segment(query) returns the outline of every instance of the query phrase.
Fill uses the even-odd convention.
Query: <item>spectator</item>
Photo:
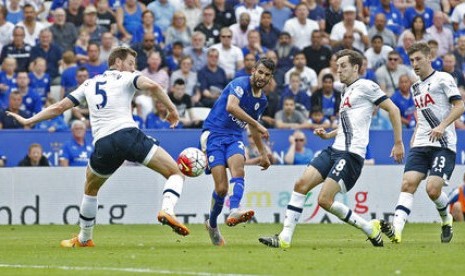
[[[438,56],[442,56],[449,52],[452,52],[453,48],[453,35],[452,31],[448,28],[443,26],[446,19],[447,21],[446,16],[441,10],[434,12],[433,25],[426,30],[430,37],[438,42]]]
[[[396,48],[395,49],[399,54],[404,65],[411,66],[408,54],[407,53],[408,49],[412,46],[415,41],[415,39],[414,35],[410,32],[405,32],[403,35],[402,44]]]
[[[155,18],[153,13],[149,10],[146,10],[142,12],[142,24],[141,24],[139,29],[133,34],[133,40],[132,38],[133,43],[139,43],[143,42],[145,32],[146,33],[152,33],[155,39],[155,43],[161,47],[159,48],[163,48],[165,39],[162,31],[160,27],[155,24]]]
[[[144,75],[149,78],[155,81],[159,84],[165,89],[169,89],[170,78],[167,72],[161,68],[162,61],[161,60],[161,56],[160,52],[156,51],[152,51],[149,55],[147,60],[148,66],[141,71],[142,75]]]
[[[398,46],[402,47],[403,41],[403,36],[407,33],[409,32],[413,34],[414,38],[414,42],[426,42],[431,39],[431,38],[430,34],[426,32],[425,23],[422,17],[418,15],[413,18],[413,22],[411,28],[405,30],[399,37],[398,42]]]
[[[63,145],[62,151],[60,151],[59,165],[63,167],[67,167],[69,166],[73,167],[78,166],[87,166],[91,155],[94,149],[92,143],[86,139],[86,124],[82,121],[76,120],[71,123],[71,130],[72,138]]]
[[[80,28],[83,23],[84,12],[85,8],[82,4],[82,0],[68,0],[68,6],[66,10],[66,21],[72,23],[76,28]]]
[[[242,48],[242,51],[244,56],[249,53],[252,53],[255,59],[257,60],[264,56],[268,49],[261,44],[260,35],[258,31],[256,30],[250,30],[247,36],[247,45]]]
[[[23,167],[46,167],[50,166],[49,162],[45,156],[43,154],[43,150],[41,145],[36,143],[34,143],[29,146],[28,153],[18,164],[18,166]]]
[[[260,164],[261,156],[255,143],[249,131],[247,130],[248,142],[248,144],[245,148],[245,165],[258,165]],[[263,141],[263,144],[267,153],[268,157],[268,158],[272,164],[275,164],[276,162],[271,149],[269,141]]]
[[[171,54],[166,57],[166,64],[170,73],[170,74],[175,71],[179,69],[179,65],[181,60],[183,56],[184,47],[182,42],[178,41],[177,41],[173,43],[171,51]]]
[[[273,25],[272,22],[272,15],[270,11],[265,11],[261,13],[260,23],[258,27],[257,27],[260,37],[263,46],[269,49],[274,49],[278,40],[280,32],[280,30]]]
[[[276,128],[283,129],[297,129],[304,128],[305,121],[307,121],[305,115],[300,112],[296,110],[295,102],[292,96],[289,98],[284,99],[283,109],[279,111],[275,114],[275,120]]]
[[[416,16],[420,16],[422,17],[426,27],[427,28],[431,27],[433,24],[434,11],[430,8],[426,6],[425,5],[425,0],[415,0],[415,6],[406,8],[405,12],[404,13],[404,27],[407,28],[411,28],[414,22]]]
[[[306,58],[307,66],[314,70],[318,75],[322,69],[328,67],[330,59],[332,54],[330,49],[326,46],[322,45],[322,40],[323,36],[321,31],[317,30],[314,30],[311,35],[311,46],[308,46],[303,49],[303,52]]]
[[[399,87],[394,93],[391,97],[391,99],[393,102],[399,109],[401,117],[402,126],[405,128],[414,128],[416,124],[415,111],[415,106],[412,94],[410,92],[410,88],[412,84],[409,75],[401,75],[399,78]]]
[[[52,32],[48,29],[42,29],[39,36],[40,37],[38,45],[32,47],[30,55],[30,59],[33,61],[38,57],[43,57],[46,61],[46,71],[49,75],[51,79],[52,84],[60,84],[59,71],[59,64],[62,57],[62,52],[60,47],[56,44],[52,42]]]
[[[68,126],[65,121],[63,115],[60,115],[56,117],[55,118],[43,121],[35,125],[34,128],[37,129],[46,130],[51,133],[56,132],[67,130],[68,130]],[[44,108],[45,108],[57,102],[54,98],[49,96],[46,100],[45,103]]]
[[[12,89],[16,87],[16,75],[15,71],[17,66],[16,59],[11,57],[6,57],[3,62],[0,73],[0,109],[4,109],[8,107],[9,98],[9,94]]]
[[[162,50],[160,46],[156,44],[154,34],[150,32],[146,32],[148,33],[144,33],[142,42],[134,45],[132,47],[137,53],[136,61],[137,67],[138,70],[142,70],[148,66],[147,61],[148,58],[151,52],[158,52],[161,54],[162,66],[160,67],[164,67],[163,66],[164,55],[162,54]]]
[[[306,143],[306,137],[304,133],[300,130],[296,130],[293,134],[289,136],[289,142],[290,146],[286,153],[284,158],[285,164],[290,165],[306,165],[310,162],[314,155],[313,151],[309,148],[305,147]]]
[[[279,108],[279,96],[277,92],[277,84],[275,80],[271,78],[271,80],[268,84],[268,85],[263,88],[263,91],[267,98],[268,104],[263,113],[260,119],[260,122],[267,128],[274,128],[275,126],[275,114],[278,112]]]
[[[369,28],[368,32],[368,36],[370,40],[371,41],[374,36],[377,35],[381,36],[383,39],[384,44],[389,46],[393,48],[397,46],[397,39],[395,34],[391,30],[386,27],[386,17],[384,13],[379,13],[374,16],[374,22],[373,26]]]
[[[387,117],[381,113],[380,109],[377,106],[373,111],[372,119],[370,127],[370,130],[391,130],[392,128],[392,126]]]
[[[161,28],[163,32],[165,32],[172,21],[175,10],[174,6],[170,4],[171,3],[167,0],[157,0],[159,1],[154,1],[150,3],[147,7],[148,10],[152,11],[155,17],[155,24]]]
[[[197,96],[197,72],[192,71],[193,61],[190,56],[185,56],[181,58],[180,64],[180,68],[172,73],[171,77],[170,88],[174,85],[174,81],[177,79],[183,79],[185,83],[185,88],[186,94],[191,97],[195,97],[199,98],[200,95]]]
[[[24,27],[19,26],[15,26],[13,30],[13,38],[12,43],[3,46],[0,57],[0,63],[3,63],[4,59],[7,57],[15,58],[17,62],[17,66],[16,71],[27,71],[29,66],[30,60],[31,45],[27,44],[24,40],[25,36],[25,31]]]
[[[205,36],[205,43],[207,47],[209,47],[215,44],[220,42],[220,34],[221,26],[215,22],[215,10],[212,6],[208,6],[203,9],[202,16],[202,20],[194,29],[194,31],[202,32]]]
[[[461,2],[463,3],[461,3],[455,7],[451,15],[450,16],[450,20],[452,24],[453,28],[453,31],[458,31],[459,29],[463,29],[465,26],[463,20],[463,19],[465,15],[465,3]]]
[[[90,36],[87,30],[85,29],[80,29],[79,32],[78,39],[75,44],[74,48],[74,52],[76,56],[77,64],[81,65],[89,60],[87,49],[89,45]]]
[[[308,6],[304,3],[299,3],[296,7],[295,13],[296,17],[287,20],[283,29],[284,31],[288,32],[293,39],[293,45],[301,50],[306,47],[311,45],[311,35],[314,30],[318,30],[319,26],[317,22],[308,18]]]
[[[386,27],[393,32],[396,36],[400,35],[404,28],[403,17],[401,11],[397,8],[395,6],[390,0],[380,0],[378,5],[376,9],[371,11],[370,26],[377,25],[376,20],[379,13],[385,15]],[[390,45],[393,47],[395,45]]]
[[[319,26],[319,30],[324,30],[325,28],[325,19],[326,13],[325,8],[324,8],[315,0],[307,0],[307,6],[309,10],[309,19],[313,20],[317,22]]]
[[[4,46],[9,44],[12,42],[12,38],[11,34],[13,33],[14,25],[14,24],[10,22],[6,19],[8,12],[8,11],[5,6],[0,6],[0,52],[3,47]]]
[[[41,57],[37,57],[31,64],[31,71],[29,74],[30,84],[29,82],[29,87],[37,93],[41,98],[42,103],[43,105],[50,92],[51,79],[50,76],[46,71],[47,67],[47,63],[45,59]]]
[[[388,62],[376,70],[376,77],[381,88],[387,95],[389,98],[398,87],[399,76],[406,74],[409,75],[412,81],[416,80],[416,76],[410,68],[403,64],[399,64],[400,60],[400,56],[398,52],[392,50],[388,55]]]
[[[20,26],[26,28],[24,29],[29,31],[25,32],[25,35],[24,42],[32,46],[35,46],[37,41],[39,37],[40,31],[46,27],[43,23],[37,21],[37,15],[35,10],[33,6],[29,4],[23,5],[24,20],[16,24],[16,26]]]
[[[367,64],[367,68],[375,70],[387,63],[388,55],[393,49],[392,47],[385,45],[384,44],[383,37],[378,35],[376,35],[372,37],[371,42],[371,47],[366,50],[364,54],[364,55],[367,59],[368,63]]]
[[[325,28],[324,30],[326,34],[330,34],[334,26],[338,23],[342,21],[343,17],[343,11],[341,5],[341,0],[329,0],[329,5],[327,9],[326,8],[325,23]]]
[[[333,84],[335,89],[341,91],[343,90],[344,85],[340,82],[339,78],[339,74],[337,72],[337,64],[336,59],[337,61],[336,53],[331,56],[330,62],[330,66],[321,70],[318,76],[318,83],[321,84],[323,83],[323,76],[327,74],[331,74],[332,75],[334,79],[334,83]]]
[[[375,72],[373,69],[369,69],[367,68],[368,64],[368,60],[365,55],[364,57],[362,65],[362,66],[359,71],[360,77],[361,78],[371,80],[377,83]]]
[[[331,120],[326,117],[325,116],[321,107],[317,106],[313,106],[310,112],[310,114],[309,118],[306,123],[305,126],[306,129],[314,130],[320,128],[322,128],[327,129],[331,127]]]
[[[454,219],[454,221],[461,222],[465,221],[465,173],[463,177],[463,181],[462,185],[456,188],[450,193],[449,198],[450,213],[451,213]]]
[[[318,87],[318,79],[316,74],[314,70],[306,66],[307,62],[304,54],[301,52],[294,55],[294,67],[287,71],[285,75],[285,84],[289,84],[290,76],[291,72],[298,72],[300,75],[300,90],[306,90],[310,96]]]
[[[356,8],[353,6],[345,6],[343,9],[343,20],[335,25],[331,31],[330,38],[331,42],[331,46],[334,48],[341,44],[345,34],[352,32],[354,38],[353,47],[363,52],[369,44],[367,33],[368,34],[365,24],[363,22],[356,20],[356,14],[355,16]]]
[[[443,71],[443,61],[442,57],[438,56],[438,51],[439,45],[437,41],[432,39],[428,41],[428,45],[430,48],[430,56],[431,60],[432,68],[437,71]]]
[[[192,105],[192,101],[190,96],[186,92],[186,86],[184,80],[180,78],[175,80],[171,90],[168,94],[170,99],[176,107],[180,118],[180,122],[184,128],[197,127],[201,127],[202,122],[194,117],[191,111]]]
[[[335,54],[340,51],[343,50],[347,49],[348,50],[352,50],[357,52],[363,55],[363,52],[360,50],[354,47],[355,36],[353,31],[349,30],[348,30],[343,34],[341,43],[336,46],[332,47],[334,55]]]
[[[249,15],[250,21],[250,25],[251,29],[254,29],[259,26],[261,14],[263,12],[263,8],[260,6],[256,4],[256,0],[244,0],[242,4],[238,5],[235,9],[235,16],[237,21],[239,21],[243,13],[247,13]]]
[[[4,110],[0,109],[0,129],[18,129],[22,128],[26,129],[30,129],[30,126],[22,126],[17,120],[10,116],[6,115],[5,111],[9,111],[13,113],[16,113],[26,118],[30,115],[24,111],[20,109],[22,104],[22,96],[20,92],[14,89],[9,95],[9,103],[8,107]]]
[[[214,22],[220,26],[220,28],[228,27],[235,23],[236,23],[236,19],[234,9],[230,3],[225,0],[213,0],[212,5],[215,10],[215,20]]]
[[[168,116],[168,112],[166,108],[162,102],[155,100],[155,110],[149,114],[147,115],[146,122],[146,128],[149,129],[169,129],[170,127],[171,123],[166,120],[167,116]],[[179,124],[175,127],[180,129],[183,125]]]
[[[62,67],[60,95],[60,99],[63,99],[77,84],[76,76],[76,72],[78,68],[76,62],[76,57],[72,51],[67,51],[63,53],[62,60]]]
[[[50,27],[50,31],[52,32],[52,36],[54,41],[61,49],[63,51],[73,50],[78,37],[78,32],[75,26],[71,22],[66,22],[66,13],[64,9],[58,8],[53,12],[54,22]]]
[[[33,88],[29,87],[30,81],[29,76],[27,72],[18,72],[16,78],[17,87],[15,88],[22,96],[22,104],[21,109],[27,113],[29,117],[40,112],[42,109],[42,102],[41,97]]]
[[[96,43],[89,43],[88,47],[87,48],[88,57],[89,57],[88,61],[82,64],[82,66],[86,68],[89,73],[89,77],[93,77],[96,75],[101,74],[106,71],[108,67],[106,62],[101,62],[99,58],[100,52],[100,46]]]
[[[104,63],[105,61],[106,63],[108,59],[111,52],[115,46],[115,39],[114,35],[110,32],[104,32],[102,35],[100,43],[101,43],[100,47],[100,51],[99,60]]]
[[[84,18],[82,26],[79,28],[87,30],[90,36],[89,41],[91,43],[99,43],[103,34],[106,30],[105,28],[97,24],[97,10],[94,5],[90,5],[85,8],[84,14]]]
[[[194,29],[200,22],[202,11],[197,5],[198,4],[197,0],[184,0],[182,5],[180,9],[185,16],[186,18],[186,24],[190,31],[194,31]]]
[[[248,53],[243,56],[245,56],[244,61],[244,68],[236,72],[234,78],[236,78],[246,76],[251,76],[252,72],[252,70],[254,67],[256,60],[257,60],[254,54],[252,53]]]
[[[322,88],[313,93],[311,99],[311,105],[312,109],[316,107],[320,108],[326,118],[330,119],[331,122],[335,122],[338,116],[339,112],[339,108],[341,101],[341,92],[334,88],[334,78],[332,74],[327,74],[322,77]]]
[[[124,4],[116,10],[116,15],[117,27],[120,34],[121,35],[120,40],[124,43],[128,44],[133,43],[137,43],[134,36],[140,29],[142,25],[142,12],[146,9],[145,5],[141,3],[136,0],[126,0]],[[149,9],[155,14],[158,19],[158,15],[153,10]],[[165,0],[155,1],[152,3],[158,3]],[[161,28],[161,24],[156,24],[159,25]]]
[[[284,100],[288,98],[293,98],[298,110],[302,112],[307,114],[310,110],[311,102],[311,98],[308,94],[308,92],[306,89],[302,89],[300,85],[301,84],[300,73],[295,71],[290,74],[289,79],[289,83],[284,89],[281,94],[279,106],[281,110],[284,104]]]
[[[202,106],[211,108],[215,102],[218,97],[220,96],[221,92],[227,84],[228,80],[225,71],[218,65],[219,61],[219,51],[214,48],[210,48],[207,52],[207,65],[198,72],[198,81],[199,89],[201,94],[200,103]]]
[[[102,27],[105,31],[105,32],[109,32],[113,35],[117,35],[117,29],[116,18],[114,13],[109,6],[109,0],[100,0],[96,2],[97,14],[97,24]]]
[[[79,120],[89,124],[89,109],[87,103],[87,101],[85,101],[76,106],[71,109],[71,120]],[[89,74],[88,70],[84,67],[80,67],[76,72],[76,76],[75,77],[77,82],[75,87],[72,90],[76,89],[81,85],[88,79],[89,79]]]
[[[254,29],[250,24],[250,16],[249,14],[244,12],[244,13],[240,15],[239,22],[234,24],[229,27],[232,33],[232,44],[240,48],[246,47],[247,43],[247,38],[248,32]]]
[[[279,40],[275,50],[278,58],[277,69],[281,71],[286,72],[292,68],[295,55],[300,52],[299,48],[292,45],[291,35],[287,32],[281,32],[279,36]],[[278,79],[278,85],[281,84]]]
[[[175,42],[181,42],[184,47],[190,46],[192,33],[187,24],[187,19],[185,14],[181,11],[176,11],[173,15],[172,21],[170,26],[166,29],[165,34],[165,42],[167,46],[171,46]]]
[[[7,10],[8,12],[6,17],[6,21],[10,22],[15,25],[24,19],[24,16],[23,11],[20,4],[20,0],[11,0],[7,2],[6,3]]]
[[[273,0],[273,5],[267,10],[271,13],[272,19],[272,23],[278,30],[282,31],[284,27],[286,21],[293,16],[293,13],[291,9],[284,4],[288,1],[284,0]]]
[[[458,71],[465,72],[465,34],[464,36],[460,36],[457,41],[457,45],[453,53],[456,59],[456,68]],[[3,57],[3,52],[2,55]]]
[[[443,63],[443,71],[448,73],[452,75],[460,91],[463,92],[465,91],[465,79],[462,71],[461,70],[457,70],[456,63],[456,59],[454,55],[450,53],[449,53],[445,55],[444,54]]]
[[[221,42],[212,46],[214,48],[218,50],[219,54],[219,66],[225,70],[227,78],[230,80],[234,75],[235,72],[243,68],[244,64],[243,65],[244,58],[241,49],[233,45],[232,44],[232,31],[228,28],[222,28],[220,34],[220,38]]]
[[[205,34],[199,31],[195,31],[192,35],[191,40],[191,46],[184,48],[184,55],[189,56],[192,58],[193,62],[193,69],[196,73],[197,72],[205,66],[207,62],[207,50],[205,47]]]

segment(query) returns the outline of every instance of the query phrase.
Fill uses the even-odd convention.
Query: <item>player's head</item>
[[[252,82],[252,86],[255,88],[261,89],[267,85],[273,77],[273,73],[275,69],[275,64],[271,59],[267,58],[260,58],[255,64],[252,70],[252,74],[251,78]]]
[[[363,62],[363,56],[359,53],[355,51],[346,49],[338,52],[337,55],[337,72],[339,76],[342,83],[349,85],[359,78],[359,70],[361,69]]]
[[[423,79],[430,75],[433,71],[431,63],[431,50],[427,43],[423,42],[417,42],[410,47],[407,52],[412,66],[416,74],[422,79]]]
[[[108,59],[108,64],[111,69],[115,69],[119,71],[131,71],[129,72],[135,71],[136,67],[135,69],[136,64],[135,60],[137,56],[137,52],[136,52],[130,48],[126,47],[116,47],[110,54],[109,58]]]

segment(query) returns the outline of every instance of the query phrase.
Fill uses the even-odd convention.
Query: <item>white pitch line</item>
[[[211,276],[251,276],[255,274],[225,274],[219,273],[197,272],[182,271],[164,270],[159,270],[147,268],[125,268],[103,267],[83,267],[61,266],[37,265],[6,264],[0,264],[0,268],[7,268],[30,269],[54,269],[65,270],[88,271],[111,271],[120,272],[143,273],[165,274],[188,275]]]

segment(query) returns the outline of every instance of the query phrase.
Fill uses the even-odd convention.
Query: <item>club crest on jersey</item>
[[[415,107],[418,109],[426,108],[427,106],[432,104],[434,105],[435,103],[433,99],[429,93],[426,93],[426,94],[415,96],[414,99]]]
[[[256,103],[254,107],[255,111],[259,109],[260,105],[259,103]]]
[[[242,97],[244,93],[243,89],[241,88],[243,87],[237,86],[234,90],[237,95],[237,96]]]

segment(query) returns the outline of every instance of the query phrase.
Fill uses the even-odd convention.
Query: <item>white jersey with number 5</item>
[[[418,81],[412,85],[411,90],[416,108],[418,117],[417,128],[412,147],[420,147],[429,146],[447,148],[456,152],[456,148],[457,138],[454,123],[450,124],[445,130],[443,137],[435,142],[431,142],[429,135],[432,129],[439,125],[449,114],[452,106],[450,102],[453,100],[460,100],[461,96],[453,77],[448,73],[435,71],[422,81]]]
[[[121,129],[134,127],[137,128],[137,123],[133,120],[131,102],[136,90],[136,81],[140,74],[131,72],[123,72],[115,70],[109,70],[86,81],[68,96],[76,105],[85,100],[87,101],[90,115],[90,121],[92,128],[92,132],[94,139],[94,143],[101,138],[111,134]]]
[[[359,155],[365,159],[366,150],[369,140],[369,130],[375,105],[378,105],[387,98],[386,94],[380,89],[379,85],[369,80],[363,79],[359,79],[350,85],[344,88],[340,106],[340,120],[335,141],[332,147],[337,150],[346,151]]]

